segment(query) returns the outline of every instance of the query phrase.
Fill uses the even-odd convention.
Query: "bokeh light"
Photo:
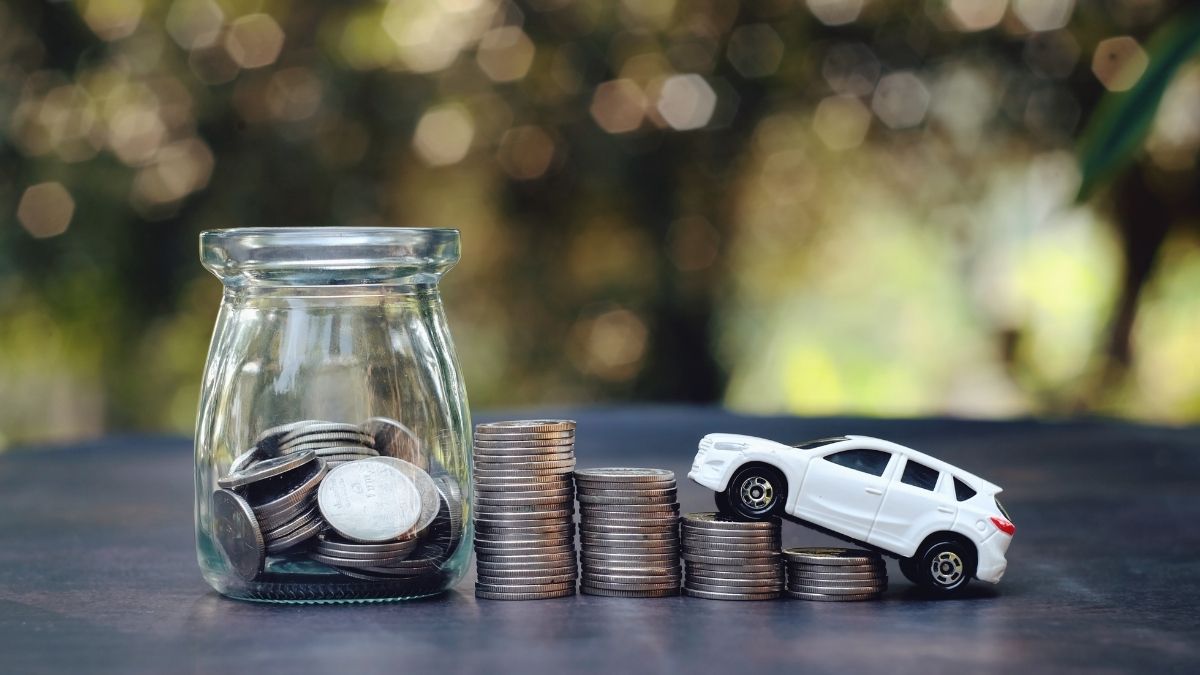
[[[668,125],[674,129],[682,131],[702,128],[710,121],[716,108],[717,98],[712,88],[699,74],[674,75],[661,84],[657,105],[657,110]]]
[[[470,150],[474,136],[474,124],[467,110],[459,104],[447,104],[430,109],[421,118],[417,125],[413,139],[413,145],[419,156],[428,164],[434,166],[443,166],[460,162]]]
[[[1098,80],[1110,91],[1125,91],[1131,88],[1140,78],[1149,64],[1149,58],[1135,38],[1128,36],[1121,36],[1103,40],[1097,46],[1093,55],[1092,70]]]
[[[28,187],[22,195],[17,208],[17,219],[32,237],[47,238],[63,234],[70,224],[75,208],[74,200],[64,186],[57,182],[47,182]]]

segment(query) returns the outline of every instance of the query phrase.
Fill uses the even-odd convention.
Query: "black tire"
[[[737,469],[730,481],[726,490],[717,497],[718,509],[725,505],[728,509],[726,513],[741,520],[763,520],[782,513],[787,497],[787,481],[781,472],[768,465],[754,464]]]
[[[899,568],[906,579],[916,585],[922,585],[919,569],[918,561],[914,557],[899,558]]]
[[[962,590],[975,575],[976,553],[972,546],[956,538],[932,538],[921,548],[913,558],[915,565],[916,583],[924,589],[939,595],[952,595]]]
[[[716,507],[719,513],[728,516],[733,516],[735,515],[727,492],[714,492],[714,499]]]

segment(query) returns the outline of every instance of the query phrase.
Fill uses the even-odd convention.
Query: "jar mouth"
[[[235,228],[203,231],[200,235],[200,257],[203,265],[229,287],[253,285],[303,286],[402,283],[433,284],[460,259],[460,235],[458,229],[430,228],[283,227],[279,228]]]

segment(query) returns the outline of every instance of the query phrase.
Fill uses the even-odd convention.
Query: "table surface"
[[[879,602],[835,604],[798,601],[726,602],[687,598],[623,599],[582,596],[539,602],[482,601],[472,597],[473,574],[451,592],[432,600],[378,605],[284,606],[228,601],[209,589],[197,572],[192,527],[193,482],[190,440],[174,438],[116,437],[67,447],[14,450],[0,457],[0,672],[436,672],[766,672],[777,667],[813,671],[932,671],[1192,670],[1200,663],[1200,429],[1150,427],[1107,421],[1073,422],[758,418],[701,408],[654,408],[548,411],[578,419],[578,466],[654,466],[675,470],[683,511],[711,510],[712,494],[684,478],[699,437],[709,431],[743,432],[789,441],[847,433],[876,435],[919,448],[1006,487],[1004,500],[1018,527],[1007,575],[998,587],[976,582],[961,600],[931,600],[918,595],[890,561],[891,588]],[[834,543],[797,524],[784,522],[785,545]]]

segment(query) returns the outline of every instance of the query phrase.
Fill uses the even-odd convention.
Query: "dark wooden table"
[[[1200,428],[1169,429],[1103,421],[990,423],[943,420],[899,421],[738,417],[711,409],[643,408],[567,412],[581,423],[577,449],[580,466],[658,466],[677,471],[684,511],[711,510],[711,494],[684,479],[698,438],[707,431],[736,431],[789,440],[845,433],[878,435],[923,449],[1007,487],[1003,498],[1018,527],[1007,576],[998,587],[980,583],[963,599],[933,602],[916,594],[891,562],[892,587],[878,603],[828,604],[786,600],[739,603],[680,598],[639,600],[581,597],[539,602],[476,601],[469,577],[457,590],[432,601],[364,606],[274,606],[226,600],[208,589],[198,574],[193,547],[191,443],[179,438],[115,437],[68,447],[13,450],[0,458],[0,672],[395,673],[476,672],[584,673],[671,672],[744,674],[777,672],[1194,671],[1200,667]],[[797,525],[784,523],[786,545],[832,542]]]

